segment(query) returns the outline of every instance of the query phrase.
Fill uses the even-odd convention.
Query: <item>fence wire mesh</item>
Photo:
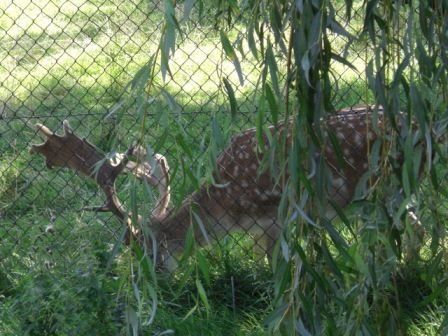
[[[124,89],[156,49],[159,42],[162,18],[162,3],[158,1],[118,0],[88,0],[83,2],[35,0],[24,0],[19,2],[2,1],[0,5],[0,38],[2,42],[0,53],[0,210],[0,248],[1,272],[6,272],[21,265],[23,274],[29,267],[46,269],[58,266],[60,270],[82,269],[93,263],[103,262],[121,233],[120,223],[111,215],[82,211],[83,207],[102,204],[104,198],[94,182],[65,169],[48,170],[44,165],[43,158],[29,153],[30,145],[42,142],[34,125],[39,122],[54,130],[60,130],[63,120],[68,119],[76,134],[87,139],[105,153],[126,150],[138,136],[141,126],[139,102]],[[252,94],[261,72],[257,62],[249,56],[242,62],[245,86],[238,86],[239,79],[231,63],[224,58],[218,33],[214,30],[213,19],[206,16],[189,22],[187,32],[179,42],[177,50],[171,62],[171,74],[165,83],[155,74],[160,90],[149,98],[145,108],[147,141],[167,157],[174,172],[172,190],[181,190],[174,194],[174,203],[179,204],[184,194],[194,188],[194,179],[185,179],[178,167],[184,167],[196,178],[205,172],[197,164],[206,161],[207,135],[217,115],[228,115],[228,103],[221,87],[221,79],[226,76],[236,89],[238,117],[234,133],[254,126],[257,109],[256,97]],[[334,63],[335,106],[341,108],[371,100],[365,79],[348,67]],[[361,44],[348,46],[353,61],[363,70],[369,59],[369,50]],[[359,31],[364,13],[354,11],[351,30]],[[123,178],[117,185],[124,200],[129,193],[129,181]],[[344,37],[335,37],[332,42],[340,52],[346,48]],[[229,31],[236,35],[243,27],[235,26]],[[187,142],[179,143],[177,133],[182,133]],[[241,237],[234,237],[235,243],[246,246]]]

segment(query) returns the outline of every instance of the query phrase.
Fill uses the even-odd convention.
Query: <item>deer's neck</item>
[[[165,241],[169,245],[176,245],[175,250],[182,250],[187,232],[194,222],[193,228],[196,241],[202,245],[206,240],[202,231],[199,226],[202,225],[208,227],[213,216],[208,215],[213,213],[213,203],[207,190],[206,187],[202,187],[201,189],[191,194],[182,204],[178,209],[172,209],[166,213],[164,217],[157,220],[157,228],[156,228],[158,239]],[[196,217],[200,219],[201,223],[197,223]]]

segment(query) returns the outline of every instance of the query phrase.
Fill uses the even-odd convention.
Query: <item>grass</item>
[[[126,334],[130,315],[126,307],[135,303],[127,252],[124,248],[108,269],[110,253],[120,233],[119,223],[109,215],[100,215],[78,210],[87,205],[101,204],[103,199],[95,184],[66,170],[47,170],[41,157],[28,154],[30,144],[41,142],[32,126],[39,121],[56,130],[60,130],[62,120],[68,118],[75,131],[105,151],[127,148],[139,134],[141,121],[132,97],[122,90],[157,47],[160,14],[141,3],[91,0],[78,7],[67,1],[22,1],[18,5],[5,1],[0,4],[0,36],[5,47],[0,52],[0,80],[3,84],[0,97],[3,107],[0,122],[0,302],[0,335]],[[249,59],[243,63],[243,71],[248,74],[245,86],[240,88],[232,63],[222,60],[218,35],[207,30],[191,29],[179,46],[171,67],[174,79],[164,84],[158,76],[156,84],[166,90],[176,100],[174,105],[159,88],[150,94],[156,99],[145,108],[149,118],[145,127],[145,141],[154,145],[168,129],[168,134],[159,150],[167,156],[173,168],[183,161],[197,179],[203,182],[207,156],[206,150],[212,136],[210,129],[211,117],[215,117],[224,130],[225,143],[233,132],[254,125],[258,97],[253,92],[260,71]],[[192,315],[186,315],[197,302],[194,278],[182,283],[180,273],[170,281],[160,279],[158,314],[154,323],[143,330],[148,335],[156,335],[170,330],[179,335],[262,335],[272,296],[271,277],[266,265],[250,253],[251,239],[236,234],[225,249],[212,248],[209,263],[211,274],[209,282],[204,281],[211,309],[207,310],[201,305]],[[410,335],[435,334],[444,316],[442,308],[448,300],[444,293],[438,306],[405,307],[403,314]],[[334,99],[336,107],[340,108],[371,100],[364,82],[357,79],[353,71],[334,65],[341,75]],[[222,76],[228,77],[235,88],[239,107],[238,119],[230,124],[226,96],[219,90]],[[422,301],[428,294],[427,290],[416,295],[415,288],[431,288],[414,273],[412,279],[405,278],[400,297],[411,302]],[[194,179],[183,176],[179,169],[174,177],[175,203],[180,202],[184,194],[193,189]],[[120,179],[120,195],[124,200],[129,193],[129,178]],[[125,100],[123,107],[110,117],[111,110],[122,96]],[[188,156],[178,141],[180,134],[193,154]],[[361,73],[364,65],[359,59],[354,59]],[[54,227],[54,233],[47,232],[49,225]]]

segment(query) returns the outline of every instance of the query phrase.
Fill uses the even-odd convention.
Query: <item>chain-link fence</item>
[[[21,256],[50,258],[45,249],[51,249],[53,258],[74,258],[66,252],[81,253],[78,246],[68,247],[76,234],[97,236],[118,235],[119,226],[109,217],[78,211],[84,207],[100,202],[102,197],[92,185],[68,171],[49,171],[43,166],[41,158],[29,154],[30,144],[41,142],[34,125],[39,122],[54,130],[61,129],[62,121],[67,119],[77,134],[86,138],[106,153],[116,150],[123,150],[134,141],[140,128],[138,104],[124,89],[155,50],[159,42],[162,9],[160,3],[88,1],[80,4],[65,1],[61,2],[30,1],[20,3],[6,2],[1,5],[1,34],[3,46],[1,56],[2,98],[1,148],[1,181],[2,255],[11,255],[15,251]],[[211,127],[210,117],[228,114],[226,98],[220,88],[222,84],[221,78],[225,76],[235,85],[239,115],[238,126],[240,130],[255,126],[256,98],[252,93],[261,73],[255,61],[249,57],[243,62],[244,86],[239,86],[238,78],[232,64],[225,60],[218,34],[213,28],[213,21],[206,17],[190,21],[187,34],[181,38],[177,51],[170,64],[171,74],[166,83],[159,82],[161,88],[145,107],[149,118],[147,125],[148,142],[155,146],[164,137],[163,147],[156,149],[167,156],[172,168],[181,164],[180,159],[195,173],[195,163],[200,162],[206,142],[203,133]],[[347,67],[341,67],[337,81],[338,87],[335,105],[340,107],[352,105],[365,100],[362,83],[357,89],[352,83],[354,72]],[[161,124],[173,122],[171,117],[165,117],[162,113],[174,115],[177,123],[170,126],[184,134],[188,143],[179,146],[173,138],[162,131]],[[179,195],[192,188],[191,182],[185,182]],[[182,182],[179,177],[171,187],[177,190]],[[185,147],[192,148],[191,156],[182,155]],[[235,26],[232,31],[237,32],[244,28]],[[343,45],[343,39],[334,40]],[[355,50],[354,55],[359,59],[360,55]]]
[[[146,142],[156,151],[166,156],[171,168],[173,203],[180,204],[185,195],[199,186],[207,172],[202,166],[210,159],[209,142],[214,131],[222,141],[217,148],[223,149],[232,135],[254,126],[257,113],[257,98],[253,92],[258,83],[261,71],[256,60],[247,55],[242,62],[244,86],[239,85],[239,80],[232,63],[225,59],[218,32],[214,31],[213,20],[205,15],[185,23],[187,33],[179,39],[177,50],[170,63],[170,72],[165,83],[159,74],[154,74],[158,89],[142,97],[133,96],[128,84],[157,49],[163,18],[162,4],[157,1],[88,0],[83,2],[34,0],[10,1],[0,3],[0,82],[0,294],[6,288],[12,271],[15,277],[25,276],[30,269],[52,270],[61,275],[99,265],[107,264],[109,253],[122,234],[122,225],[110,214],[80,210],[104,203],[104,196],[94,181],[67,169],[46,169],[42,156],[29,154],[30,145],[43,142],[35,127],[36,122],[43,124],[53,131],[61,131],[63,120],[68,120],[76,134],[92,143],[103,153],[124,152],[140,135],[143,126]],[[335,62],[334,105],[339,108],[371,101],[365,78],[348,67]],[[237,99],[237,120],[229,124],[228,99],[221,87],[224,76],[234,86]],[[349,46],[349,55],[362,74],[369,58],[369,50],[361,43]],[[130,195],[133,183],[127,176],[118,180],[117,187],[121,199],[131,208]],[[251,246],[244,236],[235,235],[230,244],[240,245],[249,255]],[[355,11],[349,29],[357,32],[362,26],[363,14]],[[335,37],[332,42],[338,51],[346,48],[344,37]],[[157,195],[143,193],[150,201],[148,207],[154,206]],[[235,26],[228,31],[235,35],[245,27]],[[221,134],[223,128],[232,131]]]

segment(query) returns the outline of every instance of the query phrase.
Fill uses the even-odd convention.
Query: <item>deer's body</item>
[[[267,255],[271,255],[273,246],[282,229],[282,225],[277,220],[277,212],[283,189],[276,176],[272,176],[269,170],[261,172],[259,168],[263,155],[257,150],[256,129],[249,129],[233,138],[229,146],[219,155],[217,162],[216,185],[203,186],[187,198],[178,210],[167,211],[161,217],[152,219],[156,224],[154,228],[159,241],[163,241],[166,248],[161,254],[162,260],[182,250],[187,230],[196,220],[191,211],[200,217],[201,222],[205,228],[206,234],[196,226],[196,239],[203,244],[208,240],[215,240],[230,232],[238,230],[252,234],[258,240],[263,242]],[[327,190],[328,196],[337,206],[344,208],[352,199],[359,179],[368,171],[368,149],[378,137],[372,129],[371,111],[364,108],[344,110],[337,115],[322,121],[325,143],[323,147],[324,153],[317,153],[314,159],[319,160],[322,154],[331,176]],[[328,132],[332,133],[339,143],[344,162],[341,163],[328,139]],[[328,203],[326,207],[327,218],[332,219],[335,214],[333,207]],[[284,125],[280,125],[277,129],[270,127],[272,133],[285,131]],[[381,118],[377,126],[382,127]],[[286,142],[290,142],[289,132]]]
[[[117,176],[124,170],[128,170],[157,188],[160,194],[160,199],[149,221],[159,246],[159,260],[164,263],[183,249],[186,234],[192,223],[199,219],[200,225],[194,225],[196,238],[202,245],[234,230],[246,231],[259,239],[267,241],[266,251],[270,256],[274,242],[283,228],[277,219],[277,212],[283,191],[280,179],[267,169],[260,169],[260,163],[263,159],[263,155],[258,149],[255,129],[250,129],[233,138],[230,144],[217,159],[216,185],[204,185],[197,191],[188,196],[179,209],[167,210],[170,197],[169,169],[165,158],[157,153],[154,157],[155,171],[148,162],[138,163],[129,160],[124,154],[116,165],[102,158],[94,146],[74,135],[67,122],[64,122],[64,136],[58,136],[42,125],[37,125],[38,129],[49,139],[43,145],[34,145],[31,151],[42,153],[47,159],[47,165],[69,167],[95,179],[107,196],[107,201],[104,206],[92,208],[96,211],[112,211],[123,223],[128,217],[117,196],[114,183]],[[320,151],[310,152],[309,166],[313,167],[313,161],[324,165],[328,183],[323,185],[330,201],[322,204],[329,220],[333,218],[335,212],[331,203],[343,209],[352,199],[358,183],[369,168],[369,151],[384,129],[382,109],[378,107],[377,122],[373,121],[371,107],[360,107],[342,110],[320,122],[320,127],[323,133],[323,141]],[[286,148],[288,153],[292,139],[291,125],[270,126],[271,135],[280,134],[286,135]],[[136,223],[130,223],[128,218],[128,223],[133,233],[139,235]],[[147,156],[134,150],[127,153],[145,158]],[[313,182],[313,168],[305,174]],[[102,162],[100,169],[95,172],[94,167],[98,162]],[[288,172],[284,171],[284,177],[288,179]],[[269,146],[267,139],[262,146]],[[392,160],[400,161],[399,157]],[[406,123],[399,122],[402,126]]]

